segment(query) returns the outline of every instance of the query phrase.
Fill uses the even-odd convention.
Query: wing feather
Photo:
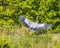
[[[29,29],[30,24],[30,20],[26,19],[22,22],[26,27],[28,27]]]
[[[38,24],[36,28],[37,30],[41,30],[49,28],[53,25],[50,24]]]

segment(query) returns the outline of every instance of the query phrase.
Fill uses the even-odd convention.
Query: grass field
[[[0,38],[0,48],[60,48],[60,34],[45,34],[41,35],[36,35],[38,36],[32,35],[33,36],[25,35],[15,35],[13,36],[14,35],[9,36],[11,35],[1,35]]]
[[[23,27],[19,28],[18,26],[13,27],[12,25],[12,27],[8,25],[6,26],[7,25],[3,26],[0,26],[0,48],[60,48],[60,34],[50,34],[52,33],[43,34],[35,35],[30,32],[29,31],[27,28]]]

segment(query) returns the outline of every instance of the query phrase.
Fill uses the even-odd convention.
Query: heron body
[[[33,22],[29,20],[30,19],[23,17],[25,16],[20,16],[19,19],[23,24],[25,26],[30,29],[31,32],[34,32],[38,30],[43,30],[51,27],[53,25],[51,24],[43,24],[45,23],[41,24],[37,22],[39,21],[35,22]]]

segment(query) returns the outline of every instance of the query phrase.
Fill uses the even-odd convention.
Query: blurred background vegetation
[[[22,26],[21,23],[20,24],[18,19],[20,15],[23,15],[33,21],[36,21],[36,16],[39,16],[39,23],[51,23],[53,25],[51,29],[48,31],[45,32],[49,32],[50,30],[50,33],[59,33],[60,31],[60,0],[14,0],[16,1],[12,0],[0,0],[0,26],[6,25],[5,26],[7,25],[11,27],[12,26],[19,25],[17,26]]]
[[[41,37],[38,37],[32,40],[33,37],[32,36],[37,36],[37,35],[41,35],[43,33],[45,34],[45,33],[48,34],[49,33],[49,34],[56,34],[56,33],[60,33],[60,0],[0,0],[0,39],[1,41],[0,41],[0,48],[4,48],[4,46],[5,46],[5,48],[29,48],[30,45],[30,48],[49,48],[50,47],[50,48],[53,48],[52,46],[53,46],[53,45],[51,46],[51,44],[54,44],[54,48],[59,48],[60,43],[59,43],[60,41],[58,42],[57,41],[53,43],[51,42],[51,44],[50,44],[50,37],[48,36],[46,38],[44,38],[44,35],[42,35],[43,38],[41,38],[41,40],[40,39],[37,39]],[[46,30],[43,30],[43,31],[37,31],[37,32],[33,33],[29,31],[30,30],[21,24],[21,22],[19,21],[19,17],[20,15],[23,15],[29,19],[33,21],[36,21],[36,17],[39,16],[39,23],[48,23],[48,24],[50,23],[50,24],[52,24],[52,28]],[[34,46],[36,42],[39,42],[39,43],[37,43],[36,47],[34,47]],[[42,43],[41,46],[38,47],[38,44]],[[21,35],[28,35],[28,37],[27,36],[23,37]],[[46,40],[44,40],[44,39],[48,39],[48,43],[47,42],[45,42]],[[47,44],[49,44],[50,46],[49,47],[46,47]],[[22,38],[22,40],[20,39],[19,40],[18,39],[20,37]],[[28,40],[23,40],[23,38],[25,39],[28,39]],[[14,47],[15,46],[15,43],[18,43],[16,44],[16,47]],[[19,35],[19,37],[18,36],[16,37],[16,35]],[[21,40],[19,44],[19,40]],[[29,39],[30,36],[32,37]],[[15,40],[16,42],[12,41]],[[12,39],[12,38],[15,38],[15,39]],[[34,40],[35,42],[32,41]],[[41,42],[38,41],[40,40]],[[2,38],[2,36],[4,37]],[[14,45],[12,45],[14,43]],[[22,43],[21,45],[20,43]],[[11,46],[9,44],[11,44]],[[23,42],[26,41],[26,42]],[[6,42],[6,43],[3,43]],[[27,47],[24,47],[27,46]],[[43,47],[40,47],[43,46]],[[7,35],[9,35],[7,36]],[[15,35],[13,36],[13,35]],[[18,42],[17,41],[18,40]],[[44,43],[46,43],[44,44]],[[18,45],[18,47],[17,46]],[[4,36],[3,35],[4,35]],[[11,36],[10,35],[11,35]],[[46,36],[46,35],[45,35]],[[15,37],[14,36],[15,36]],[[17,37],[18,37],[18,38]],[[16,38],[17,38],[17,39]],[[44,39],[43,39],[44,38]],[[36,39],[36,40],[35,40]],[[29,40],[29,41],[28,40]],[[43,41],[42,40],[43,40]],[[31,43],[32,42],[32,43]],[[4,45],[5,44],[5,45]],[[26,44],[26,45],[25,44]],[[25,46],[24,46],[25,45]],[[10,47],[9,47],[10,46]]]

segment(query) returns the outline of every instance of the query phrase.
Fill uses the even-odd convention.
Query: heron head
[[[22,21],[26,20],[25,19],[25,17],[23,16],[19,16],[19,20]]]

